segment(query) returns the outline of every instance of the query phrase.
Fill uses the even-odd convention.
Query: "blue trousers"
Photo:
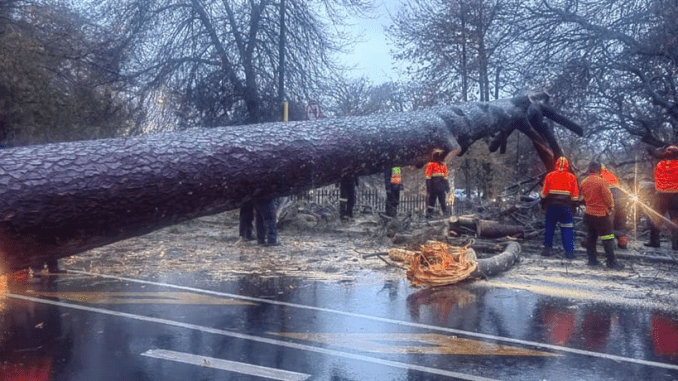
[[[567,253],[574,253],[574,224],[572,207],[568,206],[554,204],[548,206],[546,210],[544,246],[553,247],[553,239],[557,222],[560,223],[561,234],[564,248]]]

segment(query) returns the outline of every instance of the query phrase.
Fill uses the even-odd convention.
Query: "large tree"
[[[159,104],[172,110],[169,116],[182,126],[216,126],[279,120],[282,114],[280,105],[283,100],[302,100],[314,98],[318,85],[342,69],[333,56],[348,44],[342,22],[348,12],[365,10],[369,8],[365,0],[328,1],[271,0],[235,1],[231,0],[109,0],[101,3],[97,9],[103,22],[115,25],[129,40],[127,75],[136,80],[140,90],[139,101],[152,110]],[[284,85],[284,95],[279,86]]]

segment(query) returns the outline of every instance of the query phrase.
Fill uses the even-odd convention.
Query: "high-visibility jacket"
[[[621,188],[621,185],[619,179],[611,172],[606,169],[603,164],[601,171],[601,176],[608,184],[610,188]]]
[[[440,162],[429,162],[426,167],[425,173],[426,177],[427,192],[430,194],[434,194],[443,193],[449,191],[448,174],[449,176],[447,165]]]
[[[576,176],[569,172],[569,161],[564,157],[559,157],[556,162],[556,169],[546,175],[541,193],[541,197],[546,200],[552,202],[557,202],[565,204],[569,204],[579,200],[579,190]]]
[[[667,193],[678,193],[678,160],[661,160],[655,167],[654,171],[655,187],[656,191]]]
[[[613,197],[609,187],[609,183],[603,177],[598,174],[591,174],[582,181],[581,187],[581,191],[584,201],[586,204],[585,214],[596,216],[606,216],[612,213],[614,204]]]
[[[402,185],[402,181],[401,168],[399,167],[393,167],[391,172],[390,183],[390,184],[395,185]]]
[[[442,177],[447,180],[449,175],[447,165],[442,163],[436,162],[429,162],[426,167],[426,180],[431,179],[435,177]]]

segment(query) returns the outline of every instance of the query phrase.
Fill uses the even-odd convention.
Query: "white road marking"
[[[324,308],[265,299],[220,292],[162,283],[122,277],[77,271],[68,270],[69,273],[73,273],[119,280],[124,281],[179,289],[194,292],[198,292],[225,297],[236,298],[255,302],[323,312],[388,323],[403,326],[420,328],[434,331],[447,332],[452,334],[523,345],[541,349],[550,349],[556,351],[564,352],[606,359],[616,361],[675,370],[678,370],[678,365],[669,364],[602,353],[594,352],[554,345],[492,335],[444,327],[434,326],[419,323],[403,321]]]
[[[168,360],[193,365],[212,368],[261,377],[283,381],[300,381],[307,380],[311,375],[283,370],[255,365],[221,359],[202,356],[192,354],[161,349],[152,349],[140,354],[144,356],[159,359]]]
[[[15,294],[5,294],[6,297],[51,305],[107,315],[120,317],[198,331],[206,333],[220,335],[272,345],[281,346],[294,349],[318,353],[333,356],[340,357],[408,370],[420,371],[421,372],[472,381],[496,381],[492,379],[440,369],[393,361],[318,347],[256,336],[197,325],[164,319],[145,316],[93,307],[50,300]]]

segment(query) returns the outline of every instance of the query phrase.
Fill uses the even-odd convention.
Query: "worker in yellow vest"
[[[400,166],[387,169],[384,173],[386,193],[386,215],[392,217],[396,217],[399,203],[400,192],[403,188],[402,175]]]

